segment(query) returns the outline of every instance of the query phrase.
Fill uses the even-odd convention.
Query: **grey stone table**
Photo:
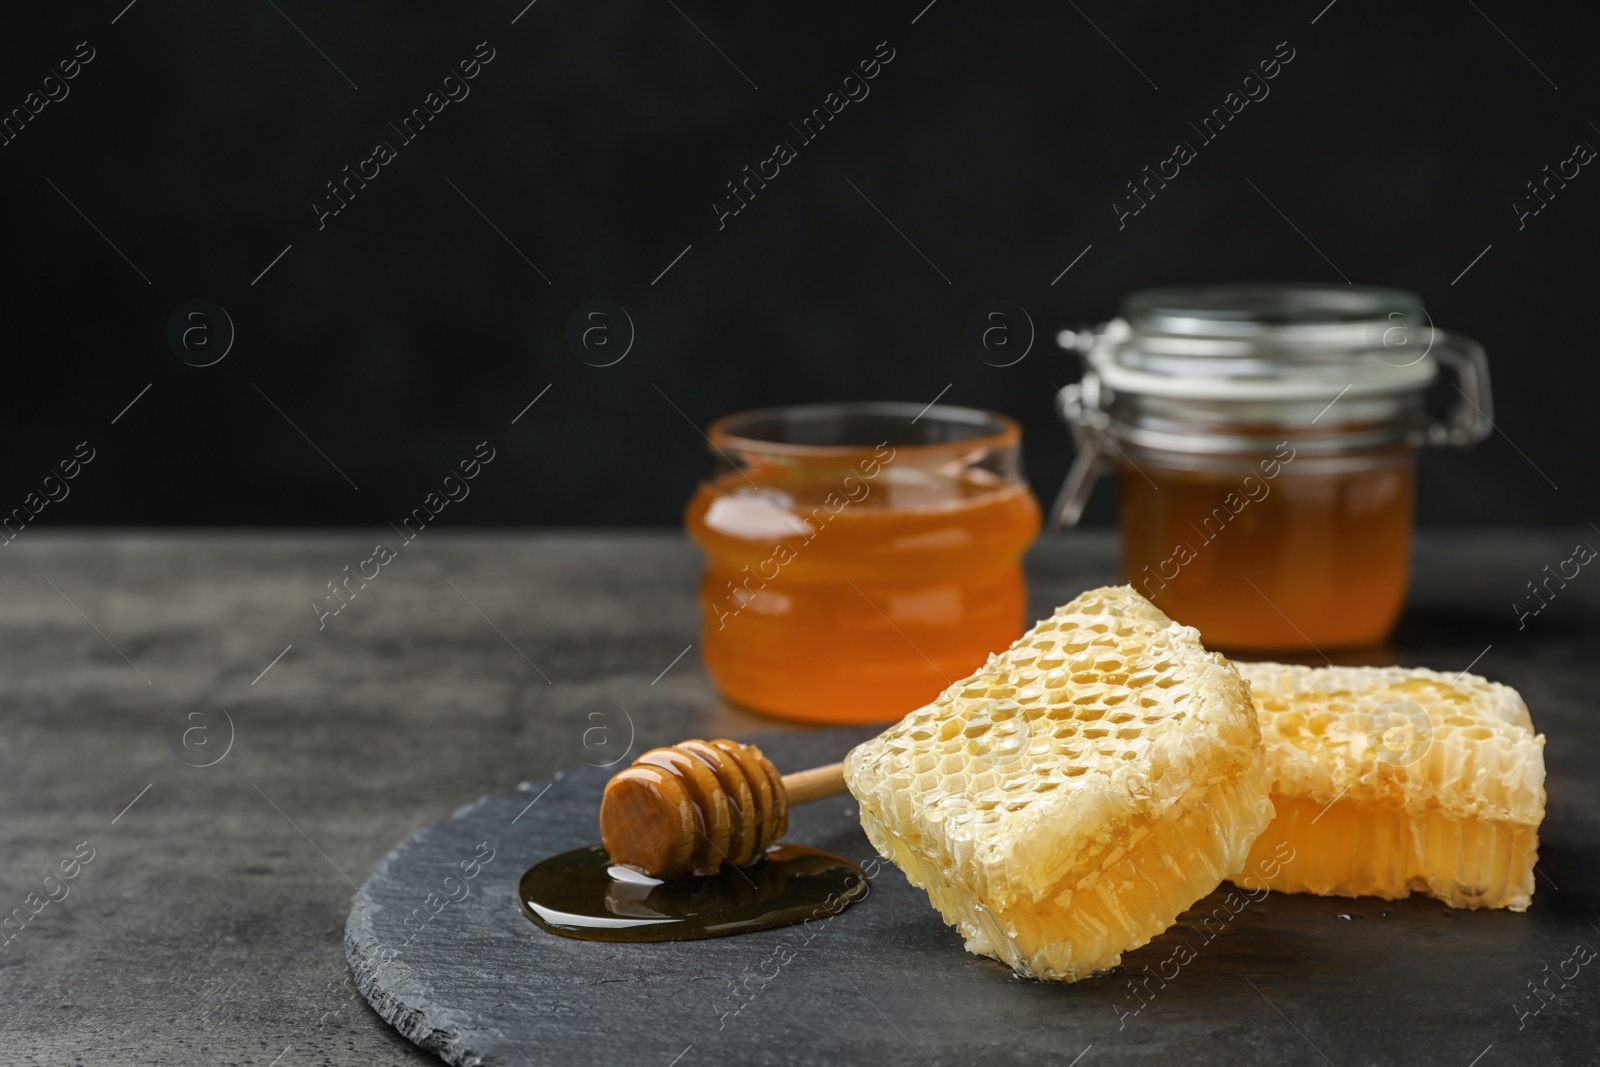
[[[406,547],[335,616],[316,616],[329,582],[369,558],[376,533],[286,534],[57,533],[31,528],[0,551],[0,914],[15,915],[0,950],[0,1064],[181,1064],[272,1065],[436,1063],[379,1019],[353,989],[341,942],[354,888],[395,844],[483,795],[686,736],[750,734],[776,725],[728,706],[712,692],[695,651],[697,555],[677,534],[455,534],[431,531]],[[1460,916],[1439,918],[1426,946],[1397,942],[1380,958],[1351,960],[1352,930],[1381,922],[1380,902],[1308,901],[1322,927],[1293,945],[1246,933],[1195,970],[1256,965],[1272,976],[1261,997],[1244,988],[1200,1016],[1175,1003],[1167,1017],[1210,1039],[1163,1047],[1161,1004],[1124,1032],[1097,1033],[1081,1067],[1120,1062],[1403,1063],[1600,1063],[1600,960],[1534,1003],[1527,986],[1557,970],[1565,940],[1600,942],[1600,578],[1584,570],[1520,628],[1512,606],[1588,532],[1424,537],[1418,547],[1412,604],[1392,643],[1397,660],[1480,672],[1520,688],[1548,738],[1550,806],[1528,936],[1489,935],[1478,954]],[[1037,548],[1028,560],[1035,615],[1115,575],[1111,539],[1083,534]],[[1323,966],[1362,967],[1404,993],[1404,1012],[1376,1013],[1333,989]],[[877,1008],[914,1029],[923,993],[912,979],[867,979]],[[871,1049],[877,1061],[958,1063],[934,1024],[915,1043]],[[625,1036],[631,1062],[668,1064],[682,1050],[646,1033]],[[782,1051],[749,1049],[751,1062]]]

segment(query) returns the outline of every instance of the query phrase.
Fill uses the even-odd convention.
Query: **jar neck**
[[[889,480],[974,481],[1002,484],[1021,480],[1020,429],[1014,420],[992,413],[962,408],[879,402],[824,405],[805,405],[742,413],[719,420],[708,431],[717,479],[743,476],[752,482],[825,483],[870,469],[874,478],[881,467]]]
[[[1144,455],[1154,461],[1189,467],[1228,466],[1235,461],[1252,462],[1290,446],[1298,457],[1322,460],[1352,459],[1358,466],[1364,457],[1384,457],[1413,450],[1424,443],[1428,419],[1420,392],[1411,394],[1338,398],[1332,403],[1265,404],[1245,402],[1176,400],[1126,395],[1111,397],[1104,407],[1105,433],[1121,452]]]
[[[1338,475],[1390,469],[1415,464],[1417,451],[1403,446],[1386,450],[1330,454],[1302,450],[1293,439],[1279,439],[1274,446],[1261,451],[1231,454],[1185,452],[1163,449],[1129,447],[1118,451],[1114,461],[1127,477],[1159,479],[1163,471],[1222,476],[1233,478],[1268,472],[1268,477],[1298,477]]]
[[[887,483],[921,482],[926,484],[964,482],[979,486],[996,487],[1024,482],[1020,446],[1016,442],[981,444],[959,451],[943,447],[934,449],[911,445],[896,446],[887,442],[875,448],[839,450],[824,456],[798,456],[747,448],[714,447],[713,480],[737,492],[742,484],[762,487],[834,484],[850,476],[874,478]]]

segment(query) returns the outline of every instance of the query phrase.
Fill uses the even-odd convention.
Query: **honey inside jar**
[[[1040,528],[1039,506],[1019,475],[1019,430],[1010,420],[980,412],[936,407],[919,416],[916,405],[863,404],[793,408],[734,417],[715,424],[709,436],[726,468],[701,486],[687,508],[686,525],[708,560],[701,588],[703,658],[714,683],[728,699],[755,710],[811,722],[868,722],[896,718],[926,702],[1020,636],[1025,626],[1026,593],[1020,558]]]
[[[1275,457],[1263,468],[1235,474],[1167,469],[1146,463],[1122,473],[1121,566],[1126,580],[1176,620],[1199,629],[1209,645],[1244,650],[1292,650],[1373,645],[1382,641],[1398,618],[1406,594],[1412,526],[1414,463],[1409,456],[1371,469],[1318,473],[1298,472]]]

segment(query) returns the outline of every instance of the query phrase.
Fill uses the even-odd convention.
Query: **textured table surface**
[[[329,580],[371,555],[372,532],[297,535],[61,534],[28,529],[0,555],[0,889],[28,920],[0,950],[0,1064],[306,1064],[438,1063],[383,1023],[353,990],[341,943],[354,888],[399,841],[485,794],[683,736],[752,734],[775,724],[729,707],[712,693],[693,643],[698,556],[677,534],[434,534],[419,538],[321,629],[310,605]],[[1527,985],[1555,973],[1580,939],[1600,949],[1600,726],[1600,581],[1585,570],[1520,629],[1512,606],[1588,532],[1423,537],[1410,608],[1391,645],[1397,661],[1476,671],[1518,687],[1547,736],[1550,798],[1535,907],[1515,925],[1438,910],[1438,933],[1419,938],[1342,933],[1383,922],[1380,901],[1320,901],[1327,927],[1293,943],[1247,926],[1219,952],[1191,963],[1196,987],[1241,970],[1260,986],[1203,998],[1203,1009],[1154,1003],[1124,1029],[1101,1025],[1062,1037],[1061,1062],[1147,1062],[1156,1054],[1200,1063],[1600,1063],[1600,959],[1533,1001]],[[956,1063],[967,1059],[908,964],[905,973],[861,977],[886,1025],[862,1061]],[[1029,561],[1035,615],[1115,575],[1111,540],[1080,535],[1036,549]],[[626,1047],[630,1062],[667,1064],[684,1049],[668,1027],[595,1044],[609,1064]],[[1390,1012],[1338,994],[1352,968],[1403,992]],[[1209,1036],[1180,1049],[1163,1045],[1164,1023]],[[93,849],[69,883],[44,878]],[[702,1047],[687,1051],[681,1064],[731,1061]],[[603,1035],[603,1018],[581,1024]]]

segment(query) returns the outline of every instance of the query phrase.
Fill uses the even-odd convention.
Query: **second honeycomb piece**
[[[1544,736],[1536,734],[1528,710],[1515,690],[1468,673],[1450,675],[1420,668],[1336,667],[1315,668],[1268,663],[1240,663],[1237,668],[1250,683],[1263,734],[1276,814],[1237,881],[1247,888],[1394,899],[1420,890],[1454,907],[1527,909],[1534,891],[1539,829],[1545,810]]]
[[[1259,730],[1247,687],[1227,659],[1204,650],[1197,630],[1177,624],[1127,586],[1087,591],[937,699],[847,755],[844,772],[870,842],[921,887],[946,921],[960,928],[969,951],[998,958],[1022,975],[1071,981],[1117,965],[1123,952],[1144,944],[1241,866],[1252,843],[1271,817]]]

